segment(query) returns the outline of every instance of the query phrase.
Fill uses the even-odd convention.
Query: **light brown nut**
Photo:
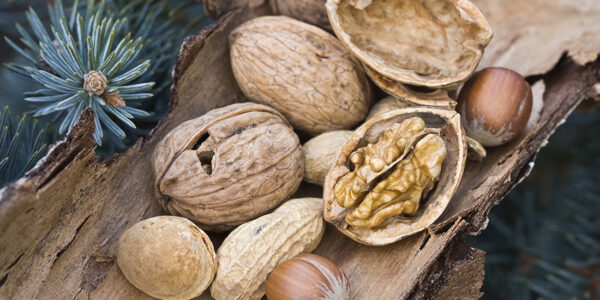
[[[322,186],[329,170],[334,164],[338,154],[342,147],[350,137],[353,131],[345,130],[340,131],[333,131],[324,133],[313,138],[308,141],[303,145],[304,161],[305,170],[304,173],[304,180],[310,183],[317,184]]]
[[[387,96],[374,104],[371,108],[366,118],[366,122],[370,120],[389,111],[411,106],[391,96]]]
[[[324,230],[324,223],[322,217],[322,199],[314,198],[301,198],[290,200],[283,204],[272,213],[263,216],[240,226],[230,233],[217,252],[218,268],[217,274],[211,286],[211,296],[217,300],[244,299],[260,299],[265,293],[265,282],[268,276],[277,265],[301,253],[308,253],[314,250],[321,240]]]
[[[245,96],[250,100],[272,106],[283,114],[295,128],[304,133],[314,135],[333,130],[348,129],[365,118],[372,100],[370,85],[359,64],[336,38],[319,28],[284,16],[268,16],[256,18],[243,24],[231,33],[230,38],[232,68],[236,79]]]
[[[270,0],[269,2],[274,13],[288,16],[301,21],[317,26],[326,30],[331,31],[331,28],[325,7],[326,0]]]
[[[405,84],[435,88],[454,88],[467,79],[477,66],[482,56],[484,48],[492,38],[492,30],[482,13],[476,6],[467,0],[343,0],[328,0],[326,5],[332,28],[338,37],[359,60],[386,78]]]
[[[466,159],[467,146],[465,134],[460,122],[460,117],[455,111],[423,107],[409,107],[390,111],[368,121],[355,130],[352,136],[343,147],[334,165],[327,175],[324,186],[324,216],[327,221],[333,224],[344,234],[361,243],[371,245],[387,245],[424,229],[431,225],[443,212],[460,183]]]
[[[295,192],[302,180],[304,169],[303,155],[298,137],[282,115],[272,108],[263,105],[251,103],[235,104],[213,110],[198,118],[184,122],[171,131],[157,146],[153,155],[153,167],[155,178],[155,188],[159,202],[169,213],[186,217],[195,222],[203,229],[218,231],[228,230],[257,217],[272,209]]]
[[[216,255],[212,244],[208,236],[200,229],[190,221],[184,218],[171,216],[159,216],[141,221],[124,232],[120,238],[117,257],[117,263],[127,280],[143,292],[153,297],[161,299],[190,299],[198,296],[206,290],[212,281],[217,269]]]

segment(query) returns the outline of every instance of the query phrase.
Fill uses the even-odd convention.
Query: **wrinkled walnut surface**
[[[344,234],[361,243],[371,245],[386,245],[425,229],[437,219],[447,206],[461,179],[466,159],[466,137],[460,122],[460,116],[454,111],[423,107],[410,107],[393,110],[368,121],[355,130],[352,136],[342,149],[334,166],[327,175],[324,186],[324,216],[327,221],[333,224]],[[414,174],[402,174],[402,165],[396,175],[394,169],[399,163],[407,166],[412,163],[411,150],[423,137],[431,134],[442,138],[446,154],[441,167],[437,184],[419,204],[418,210],[410,216],[398,216],[383,218],[380,226],[371,227],[350,226],[345,217],[354,209],[359,206],[365,197],[375,188],[384,190],[390,187],[376,186],[384,180],[391,177],[391,181],[399,182]],[[426,160],[434,165],[442,156],[439,151],[425,151],[434,155]],[[350,170],[350,163],[360,162],[354,170]],[[436,175],[435,167],[431,166],[429,174]],[[412,132],[403,137],[401,133],[408,133],[410,127]]]
[[[322,199],[316,198],[300,198],[287,201],[271,213],[244,224],[232,231],[217,251],[218,269],[215,279],[211,286],[211,296],[217,300],[243,299],[261,299],[265,292],[265,282],[268,276],[277,265],[299,254],[312,252],[320,242],[325,228],[322,216]]]
[[[185,218],[170,216],[159,216],[141,221],[133,226],[123,233],[119,240],[117,260],[119,267],[129,282],[150,296],[161,299],[190,299],[198,296],[210,286],[217,269],[217,261],[213,245],[208,236],[194,224]]]
[[[153,165],[155,177],[155,187],[161,205],[171,214],[184,216],[197,223],[202,229],[219,231],[227,230],[252,219],[268,211],[293,194],[302,180],[304,168],[302,152],[298,137],[290,126],[278,112],[267,106],[251,103],[235,104],[213,110],[198,118],[184,122],[169,133],[157,146],[153,155]]]
[[[339,38],[359,59],[385,77],[407,84],[434,87],[444,87],[455,86],[466,79],[476,67],[482,56],[484,47],[488,44],[492,36],[491,28],[478,8],[467,0],[381,0],[363,1],[356,7],[347,0],[328,0],[327,7],[332,27]]]
[[[361,66],[335,37],[320,28],[283,16],[269,16],[256,18],[243,24],[231,33],[230,38],[232,68],[236,79],[245,96],[250,100],[271,106],[281,112],[297,130],[311,135],[315,135],[328,131],[350,128],[365,118],[372,100],[371,88]]]
[[[413,150],[401,161],[394,167],[393,171],[379,182],[365,197],[357,207],[347,214],[345,220],[350,226],[369,227],[374,227],[379,225],[388,217],[401,214],[414,215],[419,209],[420,200],[433,188],[439,177],[442,163],[446,156],[446,148],[443,140],[438,134],[428,134],[416,143]]]

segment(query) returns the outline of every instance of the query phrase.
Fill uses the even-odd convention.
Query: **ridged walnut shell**
[[[117,257],[117,263],[125,277],[136,287],[150,296],[161,299],[190,299],[198,296],[206,290],[214,278],[217,268],[216,255],[212,243],[207,235],[190,221],[182,217],[166,216],[159,216],[141,221],[124,232],[120,238]]]
[[[466,136],[460,121],[460,115],[454,111],[443,109],[420,107],[410,107],[390,111],[366,122],[354,131],[353,135],[343,147],[334,166],[330,170],[325,180],[324,189],[324,219],[333,224],[344,234],[358,242],[369,245],[385,245],[393,243],[405,237],[426,229],[442,214],[459,185],[463,172],[466,160],[467,150]],[[334,195],[334,187],[339,179],[351,171],[349,159],[350,154],[359,148],[378,141],[384,131],[392,126],[392,125],[413,117],[420,117],[425,123],[426,129],[439,130],[447,151],[446,157],[442,164],[439,179],[433,189],[420,202],[420,206],[415,216],[408,216],[404,215],[389,217],[385,225],[371,228],[350,226],[345,222],[345,217],[351,209],[346,209],[338,204]],[[378,177],[370,184],[370,188],[387,176],[387,169],[383,169]]]
[[[229,230],[238,225],[253,219],[269,211],[294,193],[302,181],[304,168],[302,149],[298,137],[282,115],[272,108],[263,105],[251,103],[241,103],[215,109],[200,117],[184,122],[171,131],[156,147],[152,159],[155,178],[155,189],[160,203],[166,211],[174,215],[181,215],[195,222],[205,230],[220,231]]]
[[[283,16],[268,16],[253,19],[241,25],[230,34],[231,62],[234,75],[245,96],[252,101],[268,105],[280,111],[296,129],[311,136],[333,130],[348,129],[365,118],[372,100],[371,88],[361,66],[335,37],[320,28]]]
[[[387,79],[405,84],[435,88],[453,88],[464,82],[477,66],[483,54],[483,50],[492,38],[492,29],[478,7],[466,0],[328,0],[326,5],[332,28],[338,37],[359,60]]]
[[[270,0],[269,2],[274,13],[284,15],[319,27],[329,31],[332,31],[325,6],[326,0]]]
[[[211,296],[217,300],[231,300],[260,299],[265,293],[267,276],[281,263],[299,254],[312,252],[319,244],[323,235],[325,227],[322,216],[322,199],[316,198],[301,198],[290,200],[283,204],[273,212],[240,226],[230,233],[219,248],[217,253],[218,267],[216,276],[211,286]]]

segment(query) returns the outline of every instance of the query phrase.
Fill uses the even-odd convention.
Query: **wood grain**
[[[252,5],[224,13],[220,21],[186,40],[176,66],[170,113],[145,140],[141,140],[125,153],[100,163],[94,153],[92,112],[87,110],[65,140],[55,145],[46,158],[25,178],[0,190],[0,299],[56,298],[61,299],[143,299],[148,298],[125,280],[114,261],[118,239],[123,231],[144,218],[164,214],[153,195],[150,156],[155,144],[171,129],[182,121],[198,116],[213,108],[244,100],[231,72],[227,38],[230,31],[243,21],[270,12],[265,2],[252,1]],[[459,190],[441,219],[428,231],[414,235],[398,243],[384,247],[369,247],[353,242],[328,225],[323,241],[315,251],[338,264],[349,277],[354,299],[398,299],[411,297],[419,299],[452,295],[460,290],[459,282],[481,275],[483,257],[479,251],[456,250],[456,237],[468,232],[478,231],[486,226],[488,210],[529,173],[538,150],[583,98],[596,95],[594,84],[600,81],[600,61],[579,66],[569,59],[564,58],[559,65],[542,77],[546,85],[543,109],[537,124],[511,144],[489,150],[489,157],[481,163],[469,163]],[[305,183],[298,192],[299,196],[320,195],[321,189]],[[468,286],[464,298],[477,297],[480,281]],[[444,284],[432,285],[433,277],[441,272]],[[225,235],[214,235],[210,236],[218,247]],[[200,299],[211,299],[206,293]]]

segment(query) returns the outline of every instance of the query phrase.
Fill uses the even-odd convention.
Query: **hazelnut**
[[[267,299],[275,299],[279,300],[294,299],[329,299],[334,300],[349,299],[350,291],[347,278],[341,270],[331,261],[323,257],[312,254],[302,254],[282,263],[271,273],[266,282],[266,293]]]
[[[117,263],[127,280],[140,290],[153,297],[161,299],[189,299],[199,296],[205,291],[212,281],[217,269],[216,255],[212,244],[208,236],[192,222],[182,217],[168,216],[159,216],[141,221],[124,232],[120,238],[117,257]]]
[[[532,94],[530,85],[521,75],[509,69],[493,67],[481,70],[468,80],[460,92],[457,110],[461,114],[463,123],[469,136],[485,146],[496,146],[507,143],[517,137],[525,127],[530,116],[532,107]]]

